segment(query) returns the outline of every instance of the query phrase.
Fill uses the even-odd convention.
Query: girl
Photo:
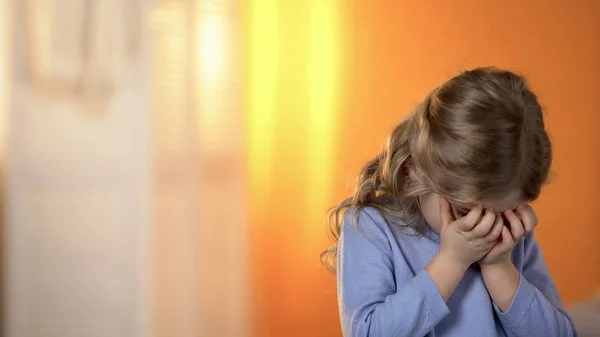
[[[511,72],[490,68],[477,68],[454,77],[430,93],[412,114],[396,127],[383,151],[362,168],[354,193],[330,212],[330,225],[337,244],[322,254],[321,259],[324,265],[337,274],[339,307],[344,336],[416,336],[515,336],[565,337],[577,335],[572,323],[565,311],[533,233],[537,220],[534,210],[527,204],[538,198],[542,186],[547,180],[551,162],[551,145],[544,126],[542,108],[522,77]]]

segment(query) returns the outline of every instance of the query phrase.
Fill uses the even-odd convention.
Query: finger
[[[528,205],[517,207],[516,214],[520,217],[525,229],[526,233],[531,233],[537,225],[538,221],[535,212],[532,207]]]
[[[484,215],[471,231],[475,236],[480,237],[485,237],[489,233],[495,222],[496,216],[495,212],[490,209],[485,209]]]
[[[503,218],[500,216],[496,216],[496,218],[493,226],[489,233],[487,234],[486,239],[488,242],[492,242],[498,240],[503,231],[503,228],[505,228]]]
[[[442,228],[446,227],[451,223],[455,221],[453,213],[451,207],[449,203],[444,197],[440,197],[439,199],[440,205],[440,217],[442,224]]]
[[[519,219],[515,213],[511,210],[508,210],[504,212],[504,214],[509,221],[510,225],[510,231],[515,242],[516,242],[522,238],[525,234],[525,229],[522,222]]]
[[[510,231],[508,227],[502,225],[502,229],[500,243],[502,250],[508,250],[514,247],[516,240],[514,240],[513,236]]]
[[[460,219],[461,221],[461,228],[466,231],[472,230],[474,226],[478,223],[481,217],[483,209],[481,206],[475,206],[470,210],[468,214]]]

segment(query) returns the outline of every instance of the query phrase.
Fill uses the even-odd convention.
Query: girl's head
[[[542,109],[535,95],[528,87],[524,77],[508,71],[491,68],[477,68],[460,74],[434,89],[410,115],[395,127],[383,151],[362,168],[353,195],[342,202],[331,210],[329,220],[334,240],[338,239],[345,212],[352,207],[357,212],[366,207],[376,208],[388,223],[402,226],[409,225],[421,233],[426,227],[418,199],[428,200],[427,195],[440,195],[449,200],[456,214],[464,211],[469,205],[480,204],[496,208],[511,208],[520,203],[533,201],[538,197],[542,186],[547,180],[552,158],[550,141],[544,126]],[[335,272],[335,259],[338,247],[333,246],[321,255],[321,261],[329,269]]]

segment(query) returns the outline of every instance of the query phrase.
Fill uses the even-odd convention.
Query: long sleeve
[[[343,334],[347,337],[375,337],[379,336],[392,337],[396,336],[419,337],[425,336],[448,314],[449,310],[429,274],[423,270],[415,276],[411,273],[406,261],[393,260],[389,238],[392,233],[378,213],[365,210],[360,213],[356,227],[353,222],[354,212],[349,212],[345,219],[338,247],[338,295]]]
[[[523,267],[518,288],[510,308],[504,314],[495,306],[496,313],[508,337],[516,337],[523,336],[532,337],[536,336],[545,337],[563,337],[578,336],[571,319],[563,308],[558,292],[550,275],[539,246],[535,240],[532,233],[524,239]]]

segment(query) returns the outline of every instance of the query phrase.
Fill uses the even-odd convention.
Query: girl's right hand
[[[471,209],[469,213],[460,219],[455,220],[450,204],[445,198],[440,197],[440,207],[442,227],[440,233],[440,250],[438,254],[445,256],[447,261],[451,261],[465,270],[472,264],[478,261],[482,258],[492,249],[499,239],[504,227],[502,216],[497,216],[493,210],[489,209],[483,210],[482,206],[477,206]]]

